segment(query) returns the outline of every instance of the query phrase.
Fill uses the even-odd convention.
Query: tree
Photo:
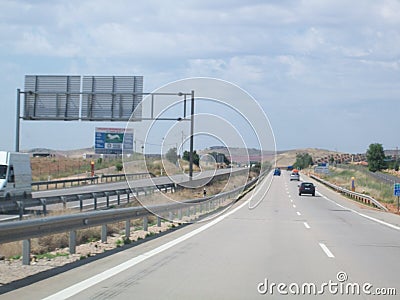
[[[198,166],[199,166],[199,162],[200,160],[199,155],[195,152],[197,151],[193,151],[193,163]],[[183,156],[182,158],[187,161],[190,161],[190,152],[188,151],[184,151]]]
[[[118,162],[115,166],[116,170],[119,172],[123,170],[123,164],[120,162]]]
[[[302,169],[306,168],[311,165],[313,165],[313,161],[311,155],[307,153],[301,153],[296,155],[296,161],[293,166],[298,169]]]
[[[382,144],[376,143],[372,143],[374,144],[370,144],[366,154],[367,159],[368,163],[368,169],[373,172],[379,171],[385,168],[385,156]]]
[[[227,165],[230,165],[231,162],[230,161],[225,155],[226,154],[215,152],[211,152],[213,153],[209,153],[209,155],[213,156],[216,162],[219,163],[223,162],[224,163]]]
[[[251,164],[251,169],[249,170],[258,174],[260,174],[261,168],[261,164],[260,162],[256,162],[256,163]]]
[[[394,165],[394,168],[392,168],[396,171],[399,171],[399,166],[400,168],[399,163],[399,162],[397,159]]]
[[[169,149],[165,156],[166,156],[166,159],[171,162],[171,163],[176,164],[177,160],[178,160],[177,149],[176,147]]]

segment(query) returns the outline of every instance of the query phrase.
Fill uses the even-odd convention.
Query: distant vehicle
[[[21,197],[26,198],[31,196],[32,188],[31,189],[32,177],[30,159],[28,154],[12,152],[0,151],[0,198],[5,199],[10,199],[13,197]]]
[[[292,171],[293,170],[293,166],[287,166],[287,171]]]
[[[312,194],[310,195],[315,196],[315,187],[313,183],[308,182],[304,182],[299,185],[299,196],[301,196],[303,194]]]
[[[295,180],[299,181],[300,180],[300,176],[298,172],[292,172],[290,175],[290,181]]]
[[[273,175],[276,176],[280,176],[281,175],[281,171],[280,168],[276,168],[274,171]]]

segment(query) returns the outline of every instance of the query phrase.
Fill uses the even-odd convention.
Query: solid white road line
[[[123,263],[85,280],[69,287],[43,299],[48,300],[66,299],[75,295],[87,289],[92,286],[97,284],[134,266],[145,260],[154,256],[186,240],[202,232],[220,222],[230,215],[247,205],[250,199],[231,211],[190,232],[178,238],[158,247],[143,254],[133,258]]]
[[[359,212],[355,210],[344,206],[330,199],[326,196],[319,192],[316,193],[320,195],[326,200],[329,201],[338,206],[342,208],[350,211],[360,216],[370,220],[376,222],[380,224],[391,228],[400,231],[400,227],[395,225],[372,217]]]
[[[321,243],[319,243],[319,245],[325,253],[329,258],[333,258],[335,257],[332,253],[327,247],[325,244]]]
[[[303,223],[305,227],[305,228],[310,229],[311,228],[307,222],[303,222]]]
[[[301,213],[297,211],[298,212],[296,212],[298,216],[301,216]]]

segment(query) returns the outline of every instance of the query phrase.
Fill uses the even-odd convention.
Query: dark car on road
[[[301,196],[303,194],[312,194],[310,195],[315,196],[315,187],[313,183],[308,182],[304,182],[299,185],[299,196]]]

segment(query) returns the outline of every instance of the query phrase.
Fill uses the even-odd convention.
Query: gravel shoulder
[[[96,241],[84,244],[78,245],[75,254],[69,254],[69,248],[58,249],[54,251],[49,254],[59,255],[63,255],[52,258],[45,258],[37,259],[36,255],[31,255],[31,261],[30,265],[22,265],[22,259],[4,259],[0,260],[0,287],[4,286],[8,284],[42,272],[68,265],[78,261],[87,259],[90,257],[94,257],[105,252],[114,250],[120,247],[123,249],[124,246],[122,242],[124,236],[115,234],[107,237],[107,242]],[[156,226],[149,226],[148,231],[138,230],[132,232],[129,238],[132,244],[136,242],[158,233],[165,232],[175,226],[170,222],[163,222],[160,227]]]

